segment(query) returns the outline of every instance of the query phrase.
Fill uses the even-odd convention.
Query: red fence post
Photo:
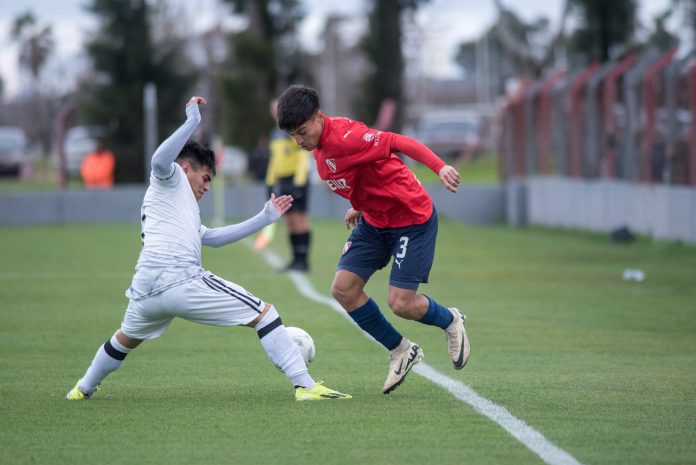
[[[511,116],[509,102],[506,102],[503,106],[498,116],[499,122],[499,128],[497,148],[498,154],[498,176],[499,180],[503,181],[507,180],[510,174],[510,162],[511,158],[510,149],[511,151],[510,144]]]
[[[613,109],[616,97],[616,82],[620,76],[628,70],[635,62],[637,58],[636,54],[631,54],[622,59],[617,65],[609,74],[605,79],[602,96],[603,100],[603,115],[605,140],[605,149],[603,153],[602,168],[602,173],[609,178],[614,178],[614,154],[616,146],[616,139]]]
[[[571,100],[570,111],[570,171],[571,177],[580,177],[581,173],[580,165],[581,151],[580,145],[581,141],[581,94],[587,80],[598,70],[600,65],[595,62],[583,70],[571,85],[570,96]]]
[[[524,160],[525,138],[532,136],[524,134],[524,104],[525,96],[530,86],[530,82],[522,82],[515,95],[511,98],[510,107],[512,114],[512,124],[513,156],[514,160],[511,174],[520,177],[524,176]]]
[[[566,70],[561,70],[550,77],[544,84],[540,91],[539,98],[539,170],[541,174],[548,175],[550,171],[550,124],[551,120],[550,103],[550,95],[557,82],[565,76]]]
[[[499,142],[500,154],[504,159],[504,169],[498,170],[502,179],[510,179],[514,177],[523,175],[524,139],[524,112],[523,106],[524,96],[529,86],[527,82],[521,81],[518,87],[513,94],[507,97],[506,102],[499,117],[500,120],[501,130]]]
[[[641,166],[642,178],[648,182],[653,182],[650,166],[650,161],[651,151],[653,147],[655,133],[656,113],[655,90],[655,81],[658,75],[672,60],[672,59],[678,48],[674,48],[665,53],[646,70],[643,87],[644,93],[644,101],[646,113],[646,125],[641,140]]]

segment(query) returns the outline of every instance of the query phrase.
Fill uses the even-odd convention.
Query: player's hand
[[[351,208],[345,213],[344,222],[347,229],[353,228],[357,226],[357,222],[362,216],[361,212]]]
[[[265,211],[270,214],[274,222],[276,220],[291,208],[293,201],[292,196],[288,195],[283,195],[276,198],[274,193],[272,193],[269,200],[265,206]]]
[[[446,165],[440,170],[438,174],[441,181],[444,186],[451,192],[457,192],[457,187],[460,182],[460,176],[458,172],[455,168],[450,165]]]
[[[186,105],[187,108],[192,105],[203,105],[207,104],[206,100],[202,97],[198,96],[194,96],[189,99],[189,100]]]

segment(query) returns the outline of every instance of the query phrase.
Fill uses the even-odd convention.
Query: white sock
[[[111,339],[104,344],[98,349],[92,362],[82,379],[78,382],[78,386],[81,391],[86,394],[92,394],[105,377],[120,367],[125,357],[132,349],[129,349],[119,343],[114,335]]]
[[[303,358],[297,346],[291,339],[282,323],[282,321],[275,308],[272,305],[270,309],[267,313],[257,324],[255,328],[260,339],[262,345],[272,363],[277,367],[282,370],[291,381],[295,387],[303,387],[307,389],[313,388],[316,383],[309,374]]]

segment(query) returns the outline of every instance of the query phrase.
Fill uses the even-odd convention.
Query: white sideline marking
[[[550,465],[582,465],[575,458],[549,441],[540,433],[510,413],[503,407],[477,394],[474,390],[464,383],[450,378],[437,371],[425,363],[420,363],[412,369],[418,374],[451,392],[454,396],[472,406],[476,411],[498,424],[520,442],[535,453],[545,462]]]
[[[458,399],[470,405],[476,411],[499,425],[525,446],[535,453],[545,462],[550,465],[582,465],[573,456],[551,443],[540,433],[510,413],[503,407],[479,395],[470,387],[439,372],[422,361],[412,369],[415,373],[446,389]],[[336,311],[355,326],[360,329],[336,301],[317,292],[303,273],[293,272],[286,273],[294,283],[301,294],[307,298],[316,302],[324,304]],[[281,268],[282,264],[281,258],[273,252],[268,250],[263,250],[262,254],[268,264],[277,269]],[[368,338],[374,340],[370,335],[360,330]]]

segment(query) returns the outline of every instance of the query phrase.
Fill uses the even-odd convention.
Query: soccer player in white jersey
[[[144,340],[159,337],[165,332],[175,316],[197,323],[216,326],[246,326],[255,328],[262,345],[272,363],[284,372],[295,388],[295,400],[347,399],[352,397],[317,383],[310,375],[298,348],[291,340],[274,306],[261,300],[240,286],[204,270],[201,263],[201,245],[218,247],[241,239],[260,230],[280,218],[292,205],[292,196],[271,197],[258,214],[244,222],[219,228],[208,228],[201,224],[198,202],[207,191],[215,172],[214,154],[210,149],[189,140],[201,120],[199,105],[207,103],[204,98],[193,96],[186,105],[187,120],[154,152],[149,187],[144,198],[141,213],[143,246],[130,288],[126,292],[129,303],[119,330],[99,348],[85,374],[66,395],[67,400],[88,400],[106,376],[119,368],[126,356]]]

